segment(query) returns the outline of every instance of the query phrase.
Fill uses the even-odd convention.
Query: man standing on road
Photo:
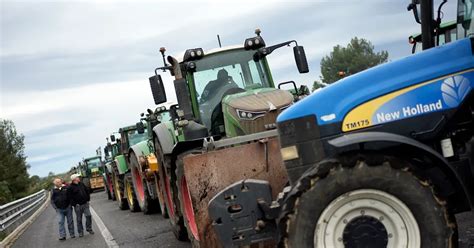
[[[53,181],[54,186],[52,192],[51,203],[57,214],[59,227],[59,240],[64,241],[66,238],[66,232],[64,224],[66,217],[70,238],[75,238],[74,224],[73,219],[71,203],[68,192],[68,188],[62,183],[62,179],[56,177]]]
[[[87,187],[81,182],[78,174],[72,174],[71,177],[71,183],[68,191],[71,201],[72,206],[74,206],[74,210],[76,214],[77,230],[78,228],[79,237],[83,237],[84,231],[83,233],[82,215],[84,214],[86,221],[86,229],[90,234],[94,234],[92,227],[92,220],[90,211],[89,206],[90,197],[90,193]]]

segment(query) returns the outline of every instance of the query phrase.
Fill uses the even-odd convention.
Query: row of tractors
[[[111,134],[104,149],[103,182],[109,198],[116,201],[119,208],[148,214],[158,212],[169,221],[177,240],[190,240],[193,247],[276,246],[295,247],[451,247],[457,244],[457,228],[454,214],[472,210],[474,205],[474,77],[473,39],[469,37],[472,27],[472,0],[459,0],[457,26],[449,25],[449,30],[457,30],[456,38],[440,42],[442,28],[440,16],[435,20],[433,0],[414,0],[408,7],[421,25],[422,33],[411,40],[414,46],[420,44],[423,50],[405,58],[384,64],[345,78],[308,96],[308,89],[290,81],[275,84],[267,58],[278,48],[292,47],[298,73],[307,73],[309,69],[304,49],[294,40],[267,46],[258,29],[255,37],[245,39],[243,45],[205,51],[200,48],[188,49],[179,57],[165,56],[165,48],[160,49],[164,66],[157,68],[149,80],[156,108],[147,110],[138,121]],[[169,103],[160,72],[170,72],[178,104]],[[93,158],[82,164],[92,164]]]

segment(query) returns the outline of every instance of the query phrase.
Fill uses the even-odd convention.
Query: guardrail
[[[28,196],[0,206],[0,232],[6,234],[10,233],[13,230],[20,225],[40,207],[44,202],[47,199],[48,191],[42,190],[38,192]]]

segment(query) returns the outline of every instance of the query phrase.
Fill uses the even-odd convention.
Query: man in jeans
[[[64,224],[66,217],[70,238],[75,238],[74,225],[73,220],[72,209],[68,192],[68,188],[62,183],[62,179],[56,177],[53,181],[54,186],[52,190],[51,203],[57,214],[59,227],[59,240],[64,241],[66,238],[66,232]]]
[[[82,215],[84,214],[86,221],[86,229],[90,234],[94,234],[92,227],[92,220],[90,211],[89,207],[90,195],[89,189],[81,182],[78,174],[72,174],[71,177],[71,183],[68,190],[69,195],[71,200],[71,204],[74,208],[76,214],[77,230],[79,234],[79,237],[83,237],[84,231],[83,233]]]

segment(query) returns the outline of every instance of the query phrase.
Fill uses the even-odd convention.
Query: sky
[[[189,48],[202,47],[205,51],[218,46],[216,35],[220,35],[223,46],[242,44],[246,38],[253,37],[255,28],[260,28],[267,45],[294,39],[305,48],[310,70],[308,74],[298,74],[291,49],[279,49],[268,57],[274,80],[280,82],[291,80],[311,87],[313,81],[320,78],[320,59],[331,52],[332,47],[339,44],[345,45],[355,36],[370,40],[377,51],[388,50],[390,61],[410,55],[411,47],[408,43],[408,36],[420,32],[420,26],[415,23],[412,13],[405,10],[410,0],[286,1],[158,1],[14,1],[0,0],[0,118],[13,120],[19,132],[25,135],[26,152],[30,175],[46,176],[50,171],[57,173],[67,171],[84,157],[94,155],[97,148],[106,144],[105,138],[120,127],[136,123],[140,114],[148,108],[155,108],[148,81],[155,68],[162,65],[159,47],[166,47],[168,55],[176,55]],[[176,102],[171,76],[162,74],[169,100]],[[451,0],[444,8],[445,20],[454,20],[455,1]]]

